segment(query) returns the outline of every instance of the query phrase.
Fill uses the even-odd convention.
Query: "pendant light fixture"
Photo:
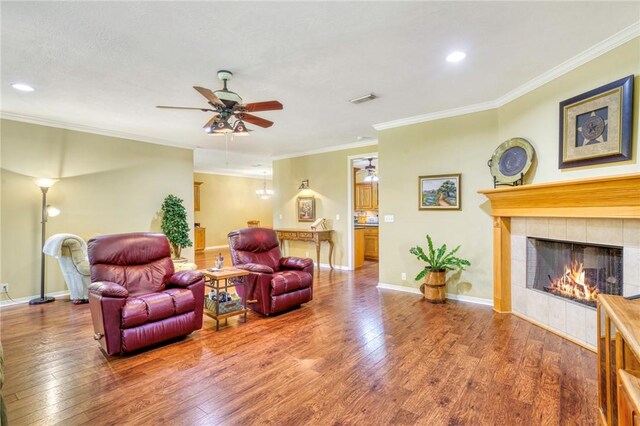
[[[376,173],[376,167],[372,165],[372,162],[373,158],[368,158],[369,164],[364,168],[367,172],[367,176],[364,178],[364,182],[377,182],[380,180],[379,179]]]
[[[256,196],[261,199],[266,200],[270,198],[274,195],[274,191],[270,189],[267,189],[266,172],[264,172],[263,183],[263,188],[261,189],[256,190]]]

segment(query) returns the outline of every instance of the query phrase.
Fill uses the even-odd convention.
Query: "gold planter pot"
[[[427,274],[425,278],[425,282],[422,288],[424,296],[431,303],[446,303],[446,271],[432,271]]]

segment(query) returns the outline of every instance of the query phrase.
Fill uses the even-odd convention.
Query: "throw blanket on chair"
[[[55,234],[46,241],[42,252],[59,260],[60,266],[72,300],[75,304],[88,302],[88,287],[90,283],[90,271],[87,250],[87,244],[81,237],[71,234]]]

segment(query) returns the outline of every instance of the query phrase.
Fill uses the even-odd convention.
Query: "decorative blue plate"
[[[531,144],[526,140],[522,138],[512,138],[502,143],[494,152],[489,162],[491,174],[495,177],[497,182],[503,184],[509,184],[517,181],[526,173],[531,165],[534,154],[534,150]]]

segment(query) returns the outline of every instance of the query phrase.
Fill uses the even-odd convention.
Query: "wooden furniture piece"
[[[204,251],[206,247],[206,228],[202,227],[197,227],[195,228],[194,229],[194,235],[195,239],[194,246],[194,250],[197,252]]]
[[[200,211],[200,186],[204,183],[202,182],[194,182],[194,211]]]
[[[334,247],[334,243],[332,237],[333,230],[312,230],[290,229],[276,229],[277,236],[280,241],[281,249],[284,253],[283,241],[287,240],[294,241],[306,241],[315,243],[316,249],[318,271],[319,273],[320,257],[320,245],[322,241],[327,241],[330,247],[329,252],[329,263],[330,269],[333,269],[332,260],[332,255]]]
[[[371,183],[356,183],[354,193],[354,204],[355,210],[378,210],[378,185],[375,181]]]
[[[378,227],[366,227],[364,235],[364,258],[368,260],[372,260],[377,261],[379,258],[379,247],[378,240],[379,236]]]
[[[619,424],[624,425],[640,426],[640,377],[631,374],[624,370],[618,370],[618,416]]]
[[[205,286],[213,289],[217,298],[222,290],[227,293],[230,288],[241,286],[245,289],[245,276],[249,275],[249,271],[238,269],[231,267],[227,267],[213,271],[208,269],[199,270],[205,276]],[[247,312],[248,310],[246,306],[247,302],[246,298],[243,298],[242,308],[234,311],[224,313],[220,313],[220,304],[216,303],[216,311],[206,310],[205,312],[216,321],[216,331],[219,331],[219,322],[224,318],[226,326],[228,317],[244,314],[244,322],[247,322]],[[233,282],[229,280],[233,278]],[[209,296],[205,294],[205,298]]]
[[[354,230],[354,269],[364,266],[365,252],[365,228],[361,227],[356,227]]]
[[[608,295],[598,295],[598,323],[598,403],[601,423],[612,426],[619,425],[640,425],[639,411],[640,393],[640,338],[640,300],[628,300],[620,296]]]
[[[493,246],[494,310],[498,312],[511,312],[511,217],[599,218],[640,219],[640,173],[536,184],[477,191],[490,199],[493,219]]]

